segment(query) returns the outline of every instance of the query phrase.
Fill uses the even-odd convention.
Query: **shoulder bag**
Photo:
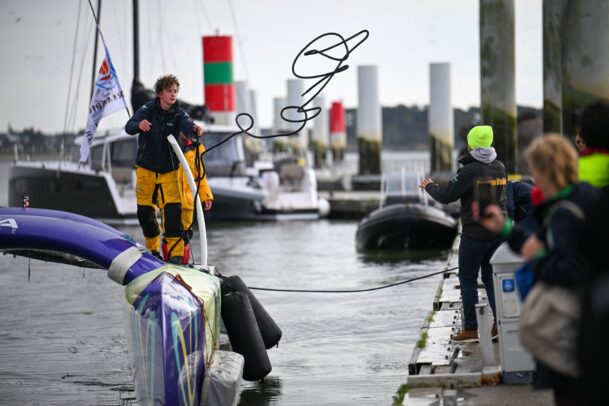
[[[526,348],[540,361],[555,371],[571,377],[577,377],[580,371],[577,359],[577,338],[580,316],[580,299],[572,290],[556,286],[551,286],[543,282],[537,282],[528,294],[522,308],[520,320],[520,337],[522,345]],[[585,218],[581,208],[572,202],[564,200],[556,203],[547,218],[544,225],[548,224],[551,217],[558,209],[565,208],[582,222]],[[548,237],[546,242],[550,251],[552,250],[553,240],[548,226],[547,229]]]

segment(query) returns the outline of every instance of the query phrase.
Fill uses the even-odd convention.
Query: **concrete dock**
[[[328,200],[330,204],[331,209],[328,217],[338,219],[360,219],[374,210],[379,208],[380,200],[380,191],[319,191],[319,196]]]
[[[438,286],[430,312],[422,324],[418,340],[408,365],[408,380],[397,392],[394,398],[394,405],[454,405],[553,405],[552,391],[534,391],[531,384],[519,385],[502,385],[498,342],[492,342],[492,351],[485,357],[480,343],[453,343],[449,336],[461,328],[462,322],[461,302],[458,275],[455,271],[444,275]],[[453,250],[448,259],[447,268],[456,267],[458,260],[458,237]],[[483,286],[479,284],[478,294],[480,303],[484,304],[487,300]],[[490,308],[486,306],[489,326],[492,325]]]

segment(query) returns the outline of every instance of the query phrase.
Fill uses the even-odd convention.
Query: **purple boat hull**
[[[134,362],[139,404],[184,405],[199,405],[206,371],[206,362],[217,348],[217,337],[219,333],[220,285],[218,279],[194,269],[168,265],[142,250],[140,246],[123,233],[95,220],[69,213],[40,209],[0,208],[0,252],[8,252],[28,256],[39,255],[62,259],[79,258],[107,270],[110,278],[126,286],[125,292],[129,299],[131,350]]]
[[[125,285],[140,275],[162,266],[163,262],[146,252],[141,252],[141,247],[125,234],[102,223],[85,217],[68,213],[42,209],[0,208],[0,250],[17,254],[22,251],[25,256],[33,252],[42,254],[49,253],[50,261],[54,256],[74,257],[83,259],[101,268],[111,270],[108,275],[118,283]]]
[[[132,352],[136,373],[138,401],[142,404],[196,405],[200,403],[201,390],[205,374],[205,317],[200,303],[184,283],[177,278],[167,273],[162,273],[139,294],[132,306],[131,315],[131,334]]]

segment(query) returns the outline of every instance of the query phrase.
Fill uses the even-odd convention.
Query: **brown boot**
[[[498,339],[498,330],[496,322],[495,324],[494,322],[491,331],[491,337],[493,341],[497,341]]]
[[[471,343],[478,342],[478,335],[477,330],[461,330],[456,333],[457,334],[451,335],[451,340],[455,342],[467,343]]]

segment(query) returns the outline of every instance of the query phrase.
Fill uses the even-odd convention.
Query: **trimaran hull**
[[[0,208],[0,251],[28,256],[32,253],[54,255],[68,259],[79,258],[107,270],[110,278],[124,286],[130,317],[129,335],[136,379],[139,404],[198,405],[201,399],[203,386],[213,355],[218,348],[220,307],[220,283],[217,277],[193,268],[187,268],[163,263],[144,250],[126,235],[100,222],[70,213],[47,210],[19,208]]]

